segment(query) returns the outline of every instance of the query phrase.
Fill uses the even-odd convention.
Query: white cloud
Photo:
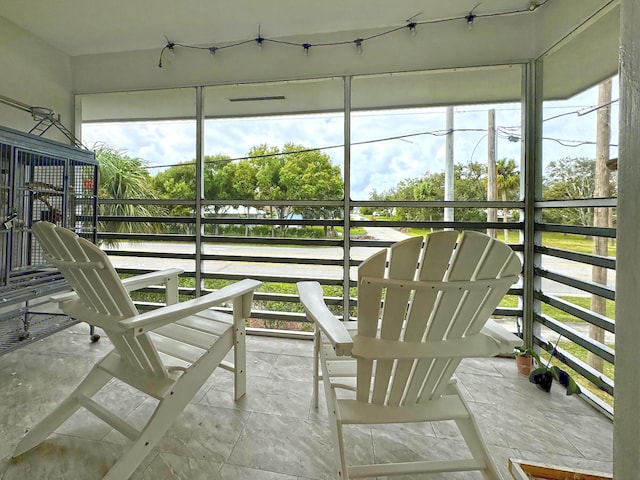
[[[379,191],[388,190],[404,179],[442,171],[445,157],[445,117],[443,108],[378,112],[354,112],[351,124],[352,142],[369,142],[379,139],[389,140],[353,146],[351,150],[351,194],[353,199],[367,199],[372,189]],[[319,148],[342,144],[344,131],[342,113],[327,115],[289,116],[211,120],[205,122],[205,155],[223,154],[235,158],[245,156],[252,147],[263,143],[280,148],[289,142],[312,148]],[[195,121],[162,121],[156,122],[89,124],[83,125],[83,140],[90,145],[96,142],[102,142],[127,151],[129,156],[143,158],[153,166],[171,165],[195,158]],[[508,105],[455,107],[454,159],[455,163],[484,162],[487,157],[487,108],[496,108],[496,126],[501,127],[519,126],[521,121],[520,107],[517,103]],[[544,136],[558,139],[595,141],[595,113],[580,116],[575,113],[544,122]],[[597,96],[593,89],[568,101],[562,102],[546,102],[544,118],[564,113],[576,111],[597,103]],[[543,142],[544,162],[567,156],[594,158],[595,146],[564,147],[551,139]],[[520,129],[506,130],[502,129],[497,140],[497,156],[520,160],[522,143],[505,138],[510,131],[515,138],[521,135]],[[343,166],[343,147],[324,150],[336,165]],[[613,121],[612,138],[617,138],[616,121]],[[612,118],[617,118],[617,104],[613,104]],[[425,132],[437,132],[441,135],[413,135]],[[612,157],[618,153],[612,148]]]

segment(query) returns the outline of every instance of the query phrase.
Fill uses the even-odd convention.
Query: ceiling
[[[473,11],[474,16],[527,9],[532,0],[458,0],[445,2],[440,0],[323,0],[319,1],[299,0],[258,1],[252,0],[59,0],[1,0],[0,15],[70,56],[88,55],[158,48],[166,42],[165,37],[173,41],[189,44],[218,45],[258,37],[258,27],[264,38],[280,38],[362,30],[384,27],[405,25],[410,17],[416,22],[464,16]]]
[[[83,97],[83,121],[172,118],[193,115],[193,86],[208,86],[205,115],[213,117],[324,111],[342,108],[343,96],[342,76],[354,76],[353,108],[364,109],[517,101],[521,98],[521,65],[541,55],[545,56],[545,98],[566,98],[614,74],[617,68],[619,9],[617,0],[327,0],[180,0],[0,0],[0,16],[72,58],[72,90]],[[208,52],[181,48],[163,58],[166,64],[158,69],[158,56],[168,41],[191,46],[223,46],[245,41],[250,42],[257,37],[296,43],[296,48],[268,44],[263,50],[249,44],[212,56]],[[347,42],[371,36],[360,56],[351,45],[315,50],[306,58],[300,47],[301,43]],[[271,102],[230,102],[231,97],[262,97],[266,95],[285,97]],[[418,24],[415,38],[406,31],[385,35],[395,28],[402,30],[412,21]],[[465,16],[475,15],[473,28],[468,27]]]

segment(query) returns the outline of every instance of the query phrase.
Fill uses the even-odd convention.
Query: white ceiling
[[[572,95],[616,72],[619,20],[617,0],[260,0],[0,0],[0,16],[71,57],[73,92],[84,95],[83,118],[86,122],[114,119],[170,118],[189,115],[193,91],[179,88],[208,84],[207,116],[234,116],[270,113],[315,112],[341,108],[342,102],[342,82],[329,80],[354,75],[353,108],[387,108],[414,105],[443,105],[486,102],[516,101],[521,97],[520,66],[540,55],[545,55],[545,98],[561,98]],[[261,37],[302,43],[347,42],[406,26],[409,21],[418,23],[417,37],[399,33],[375,39],[360,56],[350,47],[313,50],[306,59],[301,49],[246,46],[211,56],[207,52],[176,48],[175,55],[165,55],[166,65],[158,69],[158,56],[167,40],[180,44],[218,47],[257,38],[259,28]],[[269,94],[286,96],[286,102],[230,102],[228,96],[251,97],[257,88],[262,96]],[[466,25],[465,15],[476,15],[472,32]],[[309,83],[289,83],[300,79],[313,80]]]
[[[374,28],[404,25],[411,16],[415,22],[464,16],[471,11],[476,15],[525,9],[531,4],[531,0],[393,0],[261,0],[1,0],[0,15],[69,55],[75,56],[158,48],[165,43],[165,36],[173,41],[190,44],[218,45],[257,37],[259,25],[264,38],[278,38],[363,30]]]

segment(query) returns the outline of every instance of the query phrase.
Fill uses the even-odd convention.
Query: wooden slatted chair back
[[[396,244],[387,251],[382,251],[362,263],[358,272],[358,333],[354,341],[354,352],[360,337],[373,337],[389,341],[388,345],[402,348],[404,342],[434,342],[463,338],[479,332],[521,271],[521,262],[509,246],[482,233],[446,231],[428,235],[423,245],[423,237],[414,237]],[[445,358],[399,359],[377,358],[365,355],[358,358],[357,375],[357,400],[389,406],[410,405],[436,398],[443,393],[461,359],[461,355]]]
[[[71,231],[48,222],[40,221],[33,225],[32,232],[42,247],[47,262],[58,268],[78,297],[62,304],[64,312],[79,320],[98,326],[103,329],[122,358],[130,364],[134,370],[164,379],[167,375],[166,369],[147,334],[135,335],[119,326],[118,321],[138,315],[138,312],[106,254],[94,244],[78,236]]]

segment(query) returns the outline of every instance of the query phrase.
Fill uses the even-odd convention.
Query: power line
[[[266,158],[283,155],[288,155],[339,148],[343,148],[345,144],[338,144],[321,147],[309,148],[286,152],[278,152],[266,154],[239,157],[205,161],[205,164],[210,163],[236,161],[258,158]],[[351,146],[363,145],[384,142],[394,140],[402,140],[408,138],[427,135],[436,136],[444,136],[448,134],[450,130],[438,130],[434,131],[422,132],[393,136],[356,142],[351,142]],[[149,166],[148,168],[167,168],[191,163],[191,161],[181,163]],[[454,132],[486,132],[486,129],[462,129],[453,129]]]
[[[284,152],[280,151],[272,153],[211,160],[205,160],[203,164],[237,161],[260,158],[267,158],[284,155],[289,155],[342,148],[346,145],[342,143],[320,147],[307,148]],[[404,140],[408,138],[427,135],[439,137],[445,136],[450,132],[447,130],[435,130],[437,131],[422,132],[393,136],[350,143],[352,146],[372,144],[395,140]],[[562,146],[574,148],[585,145],[595,145],[597,142],[586,140],[573,140],[561,139],[550,137],[542,137],[543,140],[547,140],[554,141]],[[148,166],[147,169],[166,168],[187,165],[195,162],[187,161],[173,164],[157,165]],[[498,134],[499,138],[506,139],[512,142],[520,141],[520,137],[512,135],[508,135]],[[453,129],[453,132],[488,132],[486,129]],[[488,135],[485,133],[477,142],[471,154],[470,160],[472,160],[474,154],[481,141]],[[610,144],[611,147],[618,147],[618,144]]]
[[[237,161],[255,158],[265,158],[283,155],[288,155],[318,151],[335,149],[344,147],[344,143],[326,146],[302,149],[288,152],[278,152],[266,154],[205,161],[204,164],[225,161]],[[434,136],[444,136],[448,134],[450,130],[439,130],[413,133],[380,138],[350,143],[353,146],[370,144],[396,140],[402,140],[413,137],[429,135]],[[579,116],[583,116],[594,112],[600,109],[616,103],[620,99],[616,99],[606,103],[599,105],[585,107],[569,112],[564,113],[543,119],[543,122],[569,115],[575,114]],[[511,142],[517,142],[521,140],[519,133],[521,126],[502,126],[496,128],[496,135],[500,138],[508,140]],[[588,140],[576,140],[560,139],[552,137],[542,137],[543,140],[553,141],[563,146],[573,148],[579,147],[585,145],[595,145],[596,142]],[[149,169],[168,168],[192,163],[188,161],[179,163],[160,165],[154,165],[147,167]],[[467,128],[461,128],[457,129],[453,129],[453,132],[487,132],[487,129]],[[488,135],[486,133],[478,141],[472,151],[470,159],[471,161],[474,154],[481,141]],[[610,147],[618,147],[618,144],[609,144]]]

